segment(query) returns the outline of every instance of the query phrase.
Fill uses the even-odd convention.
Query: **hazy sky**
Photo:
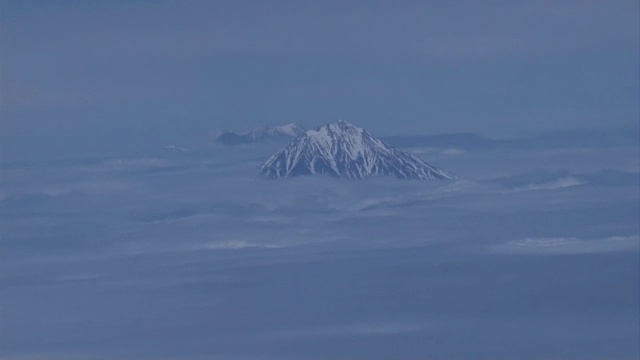
[[[243,132],[254,127],[296,121],[308,127],[343,118],[379,134],[474,132],[490,136],[518,135],[548,130],[583,127],[627,126],[638,123],[639,7],[637,0],[511,1],[160,1],[3,0],[1,5],[2,75],[2,142],[5,150],[63,148],[84,150],[122,146],[135,142],[186,142],[217,128]]]

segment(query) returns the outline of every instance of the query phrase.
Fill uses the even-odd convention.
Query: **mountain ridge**
[[[245,133],[239,133],[241,134],[225,131],[217,131],[212,133],[215,142],[225,145],[231,146],[238,145],[247,144],[264,141],[275,140],[290,139],[305,134],[305,129],[296,123],[290,123],[285,125],[275,126],[261,127]]]

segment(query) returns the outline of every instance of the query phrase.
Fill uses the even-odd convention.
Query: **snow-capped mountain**
[[[222,132],[218,131],[212,134],[215,141],[225,145],[232,145],[247,144],[260,141],[283,139],[290,139],[304,134],[306,130],[296,123],[291,123],[282,126],[258,128],[246,133],[238,134],[230,132]]]
[[[293,138],[304,134],[306,130],[299,125],[295,123],[290,123],[282,126],[259,128],[254,130],[246,134],[249,138],[256,140],[267,137],[279,137],[284,136]]]
[[[322,174],[328,174],[333,176],[360,179],[374,175],[393,175],[402,179],[451,179],[455,177],[443,170],[430,165],[417,157],[388,145],[368,132],[347,122],[341,120],[308,131],[302,136],[296,137],[286,147],[269,158],[261,168],[261,175],[271,178],[283,178],[301,175]]]

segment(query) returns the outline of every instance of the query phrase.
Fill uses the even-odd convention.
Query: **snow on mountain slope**
[[[305,134],[306,130],[299,125],[295,123],[290,123],[285,125],[275,127],[274,129],[279,133],[287,135],[291,137],[296,137]]]
[[[246,133],[240,134],[229,132],[225,132],[217,131],[212,134],[216,142],[226,145],[232,145],[247,144],[255,142],[269,140],[294,138],[305,133],[305,129],[295,123],[292,123],[281,126],[258,128]]]
[[[360,179],[374,175],[393,175],[402,179],[451,179],[455,177],[443,170],[428,164],[417,157],[388,145],[368,132],[347,122],[342,120],[307,131],[303,136],[297,137],[283,149],[267,160],[260,170],[262,175],[271,178],[283,178],[301,175],[328,174],[333,176]]]

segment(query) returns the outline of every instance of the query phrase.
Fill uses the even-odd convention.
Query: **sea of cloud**
[[[638,146],[459,150],[426,147],[420,155],[460,177],[453,181],[404,181],[381,177],[359,181],[306,177],[277,181],[258,178],[258,167],[273,149],[273,144],[232,147],[217,146],[178,152],[169,147],[143,155],[31,162],[3,162],[0,207],[2,258],[1,306],[2,359],[540,359],[636,359],[639,355],[639,173]]]

